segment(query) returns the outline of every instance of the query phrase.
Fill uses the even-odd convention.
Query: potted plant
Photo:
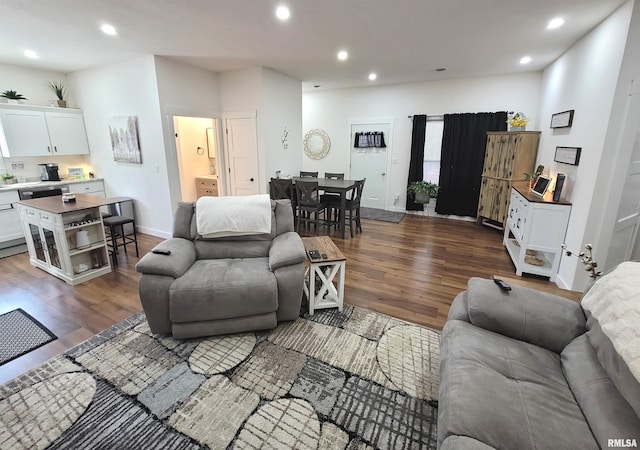
[[[407,189],[408,193],[412,195],[416,203],[422,203],[424,204],[429,203],[431,197],[435,197],[439,191],[439,187],[437,184],[426,181],[415,181],[410,184]]]
[[[5,184],[11,184],[15,183],[15,177],[13,174],[9,173],[6,173],[2,175],[3,181],[4,179]]]
[[[530,189],[534,185],[538,178],[543,173],[544,169],[544,165],[538,165],[535,171],[530,173],[524,173],[525,179],[524,177],[524,181],[529,181],[530,185]]]
[[[18,93],[14,90],[7,90],[1,93],[0,97],[8,99],[8,103],[13,103],[15,104],[20,103],[21,100],[28,100],[23,95]]]
[[[49,82],[48,85],[50,89],[54,92],[58,99],[57,103],[59,107],[66,108],[66,100],[64,100],[64,96],[66,92],[66,88],[62,82],[57,81],[55,82]]]

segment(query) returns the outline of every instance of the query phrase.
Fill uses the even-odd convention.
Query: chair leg
[[[124,224],[120,225],[120,231],[121,235],[120,236],[122,239],[122,247],[123,245],[125,256],[127,253],[127,244],[125,236],[124,228]]]
[[[136,252],[136,257],[139,257],[138,243],[137,240],[137,232],[135,224],[135,220],[133,223],[132,221],[133,229],[133,236]]]

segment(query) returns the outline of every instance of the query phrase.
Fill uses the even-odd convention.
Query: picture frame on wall
[[[581,147],[567,147],[557,146],[555,152],[554,161],[561,163],[573,165],[577,166],[579,163],[581,151]]]
[[[108,118],[108,124],[114,160],[114,161],[127,163],[142,164],[141,151],[138,134],[138,123],[137,116],[118,116]]]
[[[553,114],[551,120],[550,128],[554,129],[555,128],[567,128],[572,126],[573,119],[574,115],[574,110],[565,111]]]

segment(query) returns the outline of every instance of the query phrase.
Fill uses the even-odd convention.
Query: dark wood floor
[[[513,266],[502,244],[500,233],[475,223],[407,215],[400,224],[377,221],[363,220],[364,234],[343,241],[336,235],[332,238],[348,259],[344,302],[438,329],[442,329],[452,299],[464,289],[469,278],[498,276],[511,283],[545,290],[576,300],[581,294],[561,290],[545,279],[516,277]],[[20,307],[41,322],[57,335],[58,339],[0,367],[0,384],[5,382],[141,310],[137,292],[138,275],[134,267],[138,260],[132,251],[127,257],[121,252],[118,266],[112,273],[74,287],[30,265],[27,253],[0,259],[0,314]],[[144,255],[162,239],[139,234],[140,254]]]

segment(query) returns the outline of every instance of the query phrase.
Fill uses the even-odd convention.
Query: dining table
[[[335,179],[308,177],[293,177],[293,183],[295,184],[296,180],[299,180],[311,182],[318,182],[318,188],[326,193],[336,193],[340,195],[340,208],[339,223],[341,238],[345,239],[345,221],[346,209],[347,193],[356,187],[357,180]]]

